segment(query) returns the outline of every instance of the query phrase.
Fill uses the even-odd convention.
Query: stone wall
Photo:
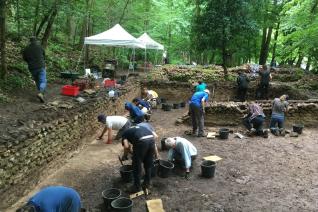
[[[166,98],[172,102],[177,100],[182,101],[188,100],[191,96],[193,92],[193,86],[189,83],[180,82],[162,81],[150,81],[148,82],[142,82],[142,85],[154,90],[158,93],[160,97]],[[237,93],[236,83],[228,81],[216,81],[218,82],[208,83],[208,87],[212,93],[215,93],[210,95],[213,96],[213,101],[234,101],[236,97]],[[269,90],[269,98],[272,99],[280,96],[287,93],[290,97],[290,99],[299,100],[305,100],[309,98],[307,94],[300,90],[298,90],[286,84],[271,83],[271,86]],[[247,96],[248,99],[255,99],[256,87],[256,82],[251,82],[250,85]]]
[[[247,112],[247,103],[231,102],[217,102],[212,104],[206,108],[205,123],[206,126],[237,126],[242,125],[242,118]],[[296,123],[301,123],[308,127],[317,127],[318,123],[318,119],[316,118],[318,115],[318,100],[308,100],[306,101],[289,101],[289,110],[286,115],[286,126],[291,126]],[[266,116],[267,127],[269,123],[271,115],[271,111],[272,103],[269,101],[260,101],[259,103],[262,107]],[[181,119],[189,124],[190,124],[190,118],[186,116]]]
[[[120,114],[124,112],[124,101],[132,99],[140,94],[140,87],[139,83],[129,83],[121,90],[122,94],[115,102],[105,97],[106,91],[95,94],[85,96],[86,102],[80,103],[75,101],[61,102],[56,101],[50,104],[43,109],[47,114],[56,118],[47,123],[35,121],[25,120],[25,124],[10,132],[4,140],[0,142],[0,197],[1,201],[0,206],[0,210],[13,202],[29,188],[33,185],[37,183],[44,170],[48,169],[58,162],[62,162],[66,156],[78,148],[85,143],[85,139],[93,135],[100,126],[97,122],[96,116],[101,113],[112,114]],[[72,100],[73,98],[67,97]]]

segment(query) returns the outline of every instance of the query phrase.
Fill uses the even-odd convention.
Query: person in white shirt
[[[107,116],[103,114],[100,114],[97,118],[99,122],[105,125],[104,129],[103,129],[102,133],[98,138],[98,139],[102,139],[102,138],[107,131],[108,131],[108,139],[106,143],[107,144],[111,144],[112,142],[112,130],[118,130],[115,140],[119,140],[122,136],[123,132],[127,129],[131,127],[132,124],[131,123],[126,117],[120,116]]]
[[[190,169],[192,162],[197,156],[197,150],[196,148],[191,142],[184,138],[180,137],[170,137],[165,140],[165,143],[166,147],[170,148],[168,154],[168,160],[173,162],[174,160],[175,164],[180,164],[186,171],[185,178],[189,180]]]

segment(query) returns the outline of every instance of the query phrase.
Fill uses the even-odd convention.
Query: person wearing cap
[[[251,135],[255,134],[259,136],[263,136],[264,138],[268,138],[268,131],[267,129],[263,130],[263,124],[265,120],[265,115],[261,106],[258,104],[254,102],[251,102],[248,106],[248,112],[247,116],[244,117],[243,122],[244,126],[250,131],[248,133]]]
[[[107,131],[108,133],[108,139],[106,143],[107,144],[111,144],[112,142],[112,130],[118,130],[115,140],[116,140],[120,139],[124,131],[129,128],[132,124],[131,123],[126,117],[120,116],[107,116],[103,114],[101,114],[97,117],[98,121],[104,125],[106,125],[105,126],[101,134],[98,138],[98,139],[102,139],[102,138]]]
[[[40,45],[35,37],[31,37],[30,39],[30,43],[22,52],[23,59],[27,62],[28,66],[28,68],[37,87],[39,93],[37,95],[38,99],[43,103],[45,102],[44,95],[45,90],[47,85],[46,73],[45,64],[45,52],[41,45]]]
[[[148,121],[150,120],[151,112],[151,108],[150,104],[146,101],[143,100],[139,98],[134,98],[132,102],[138,107],[139,107],[142,112],[144,113],[144,116],[147,122]]]
[[[152,132],[146,128],[141,126],[133,126],[126,130],[125,130],[122,136],[122,144],[124,149],[124,153],[122,157],[122,161],[123,160],[127,159],[128,153],[132,153],[132,164],[133,169],[134,185],[129,191],[133,193],[140,191],[142,187],[144,189],[150,187],[151,175],[151,170],[153,166],[153,158],[155,151],[155,140],[154,136]],[[140,183],[141,175],[140,177],[141,171],[141,166],[142,162],[144,166],[145,175],[143,184]],[[131,151],[132,148],[132,152]]]
[[[289,96],[287,95],[283,95],[279,98],[275,98],[272,105],[272,112],[270,124],[270,129],[273,134],[277,136],[280,135],[285,136],[284,124],[285,118],[285,112],[289,111],[288,110],[288,100]]]
[[[79,194],[73,189],[68,187],[60,186],[50,186],[41,190],[28,200],[27,204],[15,211],[18,212],[81,212],[81,200]]]
[[[204,130],[204,120],[205,106],[208,99],[210,93],[208,89],[206,89],[203,91],[195,92],[191,98],[189,106],[189,111],[191,116],[192,122],[193,131],[192,133],[193,135],[197,135],[199,137],[205,137]]]
[[[144,113],[135,105],[129,102],[126,102],[125,105],[125,109],[130,112],[129,113],[131,119],[134,124],[136,124],[140,123],[144,121]]]
[[[170,148],[168,154],[168,160],[180,165],[184,168],[185,168],[186,173],[185,175],[186,179],[189,179],[189,175],[191,166],[192,166],[192,162],[197,156],[197,150],[196,148],[191,142],[184,138],[180,137],[170,137],[165,140],[165,143],[166,147]]]

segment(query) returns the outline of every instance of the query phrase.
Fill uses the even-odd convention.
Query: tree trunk
[[[42,30],[42,29],[46,22],[48,22],[51,16],[54,11],[54,8],[51,8],[49,12],[44,16],[37,30],[36,31],[35,35],[37,38],[40,34]]]
[[[20,35],[21,28],[20,13],[20,0],[16,0],[16,10],[17,8],[16,17],[17,25],[18,35]]]
[[[118,23],[120,24],[122,21],[124,17],[125,13],[126,10],[130,0],[127,0],[124,7],[123,11],[121,15]]]
[[[34,36],[38,35],[36,33],[37,29],[37,25],[39,13],[40,0],[37,0],[36,3],[34,15],[33,30],[33,34]]]
[[[0,75],[1,79],[3,79],[5,78],[7,73],[6,54],[6,0],[0,0],[0,41],[1,59],[1,70]]]
[[[296,67],[300,68],[301,67],[302,59],[303,61],[303,57],[299,52],[299,56],[298,59],[296,63]]]
[[[271,39],[272,31],[272,27],[269,27],[267,31],[266,29],[264,30],[263,28],[263,33],[262,46],[260,54],[259,64],[261,65],[265,65],[268,57],[270,43]]]
[[[53,11],[48,22],[46,29],[42,38],[42,44],[43,48],[46,48],[47,46],[49,37],[52,31],[53,25],[55,18],[57,15],[58,11],[57,6],[56,6]]]
[[[277,43],[279,32],[280,22],[278,22],[277,25],[275,32],[274,39],[274,44],[272,54],[272,58],[271,63],[272,65],[275,61],[276,57],[276,51]]]
[[[312,60],[310,59],[312,59],[309,55],[308,60],[306,65],[306,69],[305,69],[308,73],[310,70],[311,62]]]

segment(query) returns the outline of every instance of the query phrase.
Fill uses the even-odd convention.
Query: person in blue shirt
[[[198,83],[195,88],[195,92],[203,91],[207,88],[207,84],[201,81],[198,81]]]
[[[144,120],[144,114],[138,107],[133,104],[129,102],[126,102],[125,104],[125,108],[128,112],[129,110],[130,117],[133,123],[137,124],[143,122]]]
[[[165,140],[165,144],[169,149],[170,147],[168,154],[168,160],[171,161],[175,162],[175,164],[179,164],[184,168],[186,172],[185,177],[186,179],[190,179],[189,178],[190,169],[192,165],[192,161],[196,158],[197,154],[197,150],[196,148],[191,142],[184,138],[180,137],[170,137]]]
[[[198,137],[205,137],[204,130],[204,121],[205,105],[208,100],[209,94],[210,94],[209,90],[205,89],[207,90],[196,92],[195,92],[191,98],[189,106],[189,111],[191,116],[192,122],[193,131],[192,134],[194,135],[198,135]]]
[[[147,122],[150,120],[151,114],[151,107],[150,103],[139,98],[135,98],[134,100],[133,98],[133,103],[138,107],[139,107],[142,112],[144,113],[144,117]]]
[[[81,203],[79,194],[73,189],[68,187],[60,186],[50,186],[41,190],[29,199],[28,203],[16,211],[19,212],[74,212],[81,212]]]

